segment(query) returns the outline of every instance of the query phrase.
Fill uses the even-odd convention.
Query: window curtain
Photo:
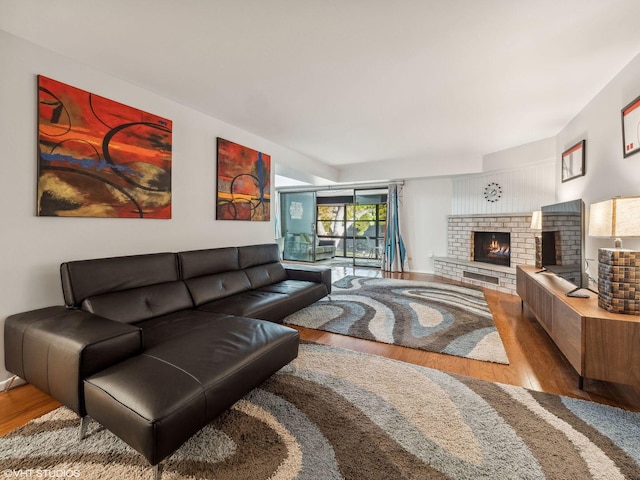
[[[405,267],[406,251],[400,231],[399,210],[399,184],[391,184],[388,191],[387,216],[383,255],[382,262],[382,270],[392,272],[403,272]]]

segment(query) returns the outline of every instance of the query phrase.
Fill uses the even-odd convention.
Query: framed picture
[[[562,182],[564,182],[585,175],[585,140],[582,140],[562,153]]]
[[[38,79],[38,165],[37,216],[170,219],[172,204],[171,180],[172,166],[172,124],[171,120],[137,109],[40,75]]]
[[[218,137],[217,142],[217,183],[216,220],[270,221],[270,156],[266,154]]]
[[[621,113],[622,117],[623,149],[624,157],[630,156],[640,150],[640,96],[623,108]]]

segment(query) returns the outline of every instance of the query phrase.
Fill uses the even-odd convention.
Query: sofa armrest
[[[285,265],[285,270],[289,279],[309,281],[317,283],[322,283],[326,286],[327,294],[331,293],[331,268],[302,265]]]
[[[40,309],[13,315],[6,319],[4,328],[5,358],[6,369],[27,381],[73,410],[81,416],[85,415],[83,388],[82,383],[85,378],[107,367],[139,353],[142,348],[142,332],[140,328],[111,320],[80,310],[70,310],[61,306]]]

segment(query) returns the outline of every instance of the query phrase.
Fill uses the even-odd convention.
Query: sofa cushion
[[[82,309],[103,317],[125,323],[133,323],[181,310],[190,309],[194,306],[190,295],[184,282],[177,281],[137,288],[90,297],[85,299],[82,304]]]
[[[70,307],[79,307],[86,298],[108,293],[179,280],[178,264],[176,255],[172,253],[153,254],[117,257],[67,262],[60,266],[63,292],[65,304]]]
[[[287,279],[287,274],[283,265],[279,262],[273,262],[275,263],[264,264],[248,268],[244,270],[250,281],[251,288],[255,289],[282,281]]]
[[[294,298],[302,295],[306,292],[312,292],[314,289],[319,288],[318,294],[322,294],[322,297],[326,296],[326,290],[323,284],[309,281],[299,280],[285,280],[273,284],[262,287],[258,290],[263,291],[285,294]],[[315,301],[314,299],[311,303]]]
[[[167,341],[172,341],[181,336],[186,335],[191,335],[199,330],[211,328],[212,322],[221,322],[231,318],[236,318],[228,315],[195,310],[184,310],[140,322],[134,325],[142,329],[142,338],[144,349],[152,348]]]
[[[279,293],[255,290],[250,290],[236,295],[200,305],[197,309],[205,311],[272,321],[278,321],[282,318],[279,310],[284,306],[289,299],[287,295]]]
[[[252,288],[250,280],[239,267],[239,253],[237,247],[227,247],[227,248],[187,251],[178,253],[181,274],[186,283],[193,300],[196,306],[243,292]]]
[[[238,254],[238,249],[234,247],[201,250],[187,251],[178,253],[179,264],[182,277],[185,280],[198,277],[232,271],[240,270]]]
[[[254,266],[272,263],[280,261],[279,250],[277,244],[273,243],[274,244],[267,244],[238,247],[239,261],[239,269],[246,269]]]
[[[189,374],[205,387],[215,386],[220,387],[227,382],[230,375],[243,370],[247,366],[252,364],[261,370],[273,372],[285,364],[279,362],[273,363],[269,362],[269,352],[273,352],[279,346],[288,345],[286,356],[291,360],[298,354],[299,333],[293,328],[251,318],[225,316],[223,317],[212,317],[206,328],[199,329],[168,342],[146,350],[143,355],[155,357],[176,366]],[[239,385],[253,383],[248,379],[241,376],[236,379]],[[220,390],[218,396],[235,396]],[[211,405],[217,403],[212,400]],[[188,351],[189,355],[184,354]]]
[[[326,289],[324,284],[295,280],[288,280],[260,288],[258,291],[266,291],[283,294],[287,296],[287,301],[278,306],[277,313],[278,317],[276,320],[280,321],[286,317],[314,303],[327,295]]]
[[[230,271],[228,272],[189,279],[185,281],[193,300],[194,305],[198,306],[208,302],[238,294],[251,289],[251,283],[244,271]]]

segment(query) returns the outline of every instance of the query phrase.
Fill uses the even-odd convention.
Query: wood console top
[[[598,295],[595,293],[586,289],[580,290],[580,293],[589,294],[590,298],[585,298],[567,297],[565,294],[576,288],[573,284],[550,272],[535,273],[541,269],[528,265],[517,266],[529,275],[552,294],[572,308],[583,317],[606,319],[629,322],[640,323],[640,316],[633,315],[612,313],[598,306]]]

